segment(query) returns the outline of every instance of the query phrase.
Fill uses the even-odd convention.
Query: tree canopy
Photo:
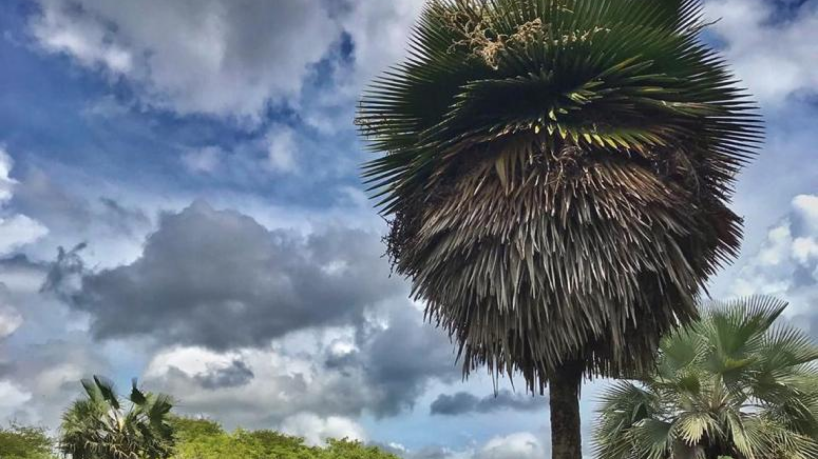
[[[231,433],[226,431],[216,422],[205,419],[175,418],[172,423],[177,434],[177,444],[172,459],[245,459],[249,458],[266,459],[397,459],[397,457],[372,446],[367,446],[359,442],[329,439],[325,447],[309,446],[300,438],[286,435],[270,430],[258,430],[254,431],[239,429]]]
[[[136,457],[143,459],[166,459],[173,446],[173,432],[167,421],[172,405],[171,397],[163,394],[144,393],[137,386],[136,380],[133,381],[131,392],[127,400],[123,400],[117,392],[112,382],[99,376],[81,381],[86,394],[86,398],[75,401],[64,414],[60,430],[59,450],[75,459],[132,459]]]
[[[54,442],[48,435],[44,428],[23,426],[18,424],[13,423],[7,428],[0,428],[0,458],[5,459],[53,459],[56,457],[53,453]]]
[[[415,294],[426,301],[429,317],[450,332],[460,346],[466,372],[484,364],[499,371],[522,372],[531,389],[543,390],[550,376],[564,363],[578,361],[585,373],[614,377],[649,367],[662,332],[696,317],[695,300],[707,278],[738,253],[742,221],[729,207],[733,182],[740,167],[751,158],[762,135],[755,107],[728,71],[725,61],[700,40],[701,0],[431,0],[417,23],[407,58],[374,81],[362,99],[357,123],[379,157],[365,164],[364,173],[390,222],[389,248],[398,272],[412,279]]]
[[[818,457],[818,345],[801,331],[779,319],[786,306],[784,302],[771,298],[756,297],[727,303],[716,303],[706,308],[700,321],[676,331],[663,340],[655,371],[638,381],[618,383],[604,395],[596,439],[599,459],[714,459],[724,456],[740,459],[812,459]]]

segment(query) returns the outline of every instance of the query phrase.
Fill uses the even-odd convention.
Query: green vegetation
[[[138,389],[135,379],[128,400],[130,407],[125,410],[123,401],[110,381],[96,376],[91,380],[82,380],[87,398],[76,401],[63,416],[59,446],[61,451],[75,459],[162,459],[168,458],[173,445],[173,432],[168,420],[172,404],[169,396],[144,393]]]
[[[599,459],[625,459],[710,458],[803,459],[818,458],[818,346],[800,331],[784,323],[775,323],[787,305],[775,299],[756,297],[728,304],[717,304],[704,312],[702,320],[675,332],[663,340],[655,371],[640,382],[621,382],[605,395],[596,441]]]
[[[458,344],[466,373],[484,365],[496,373],[522,373],[531,391],[550,390],[553,456],[562,459],[581,459],[578,390],[584,376],[620,377],[649,370],[662,334],[697,317],[696,300],[709,276],[738,253],[742,221],[729,207],[734,179],[762,136],[756,110],[726,69],[726,63],[699,39],[701,0],[431,0],[416,26],[407,59],[374,81],[362,99],[357,123],[379,157],[364,165],[364,173],[392,227],[386,242],[397,271],[412,280],[414,294],[426,302],[428,318],[448,331]]]
[[[396,457],[375,447],[368,447],[358,442],[351,442],[343,440],[329,440],[327,446],[322,448],[306,446],[301,438],[287,436],[270,430],[249,431],[239,429],[232,433],[224,432],[220,425],[214,421],[183,418],[177,418],[172,422],[177,433],[177,445],[172,459],[245,459],[249,458],[268,459],[397,459]]]
[[[53,459],[56,457],[53,453],[53,441],[42,428],[28,427],[13,424],[7,428],[0,428],[0,458],[5,459]]]
[[[378,448],[353,441],[329,439],[324,447],[307,446],[303,439],[268,430],[251,431],[239,429],[231,433],[224,431],[220,424],[211,420],[169,416],[167,421],[175,440],[173,448],[165,450],[160,456],[152,456],[163,459],[398,459],[397,457]],[[20,426],[13,424],[7,429],[0,428],[0,459],[57,459],[53,441],[44,429]],[[122,456],[118,452],[110,453],[111,448],[102,448],[94,452],[84,452],[85,456],[74,456],[95,459],[109,459],[123,457],[143,459],[153,457],[137,446],[130,450],[131,456]]]

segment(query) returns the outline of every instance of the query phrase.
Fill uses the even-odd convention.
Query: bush
[[[53,448],[53,441],[47,434],[45,429],[37,427],[27,427],[16,424],[12,424],[7,428],[0,428],[0,458],[5,459],[54,459]]]

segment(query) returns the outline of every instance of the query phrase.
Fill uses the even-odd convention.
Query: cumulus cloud
[[[310,445],[321,445],[328,439],[341,439],[345,438],[352,441],[362,441],[366,440],[366,435],[362,426],[352,419],[336,416],[332,416],[325,418],[320,417],[312,413],[301,413],[287,418],[280,424],[280,429],[283,433],[304,438],[306,443]]]
[[[297,147],[295,136],[295,132],[290,128],[285,126],[277,126],[270,129],[267,135],[268,168],[276,172],[286,173],[296,171],[298,166],[296,161]]]
[[[62,412],[71,402],[79,396],[82,389],[79,382],[82,378],[97,374],[110,374],[111,368],[106,358],[91,345],[83,334],[74,332],[59,338],[26,346],[23,354],[3,362],[0,379],[6,379],[8,391],[17,390],[17,401],[13,403],[15,407],[13,411],[0,409],[0,419],[15,420],[29,424],[40,424],[54,428],[58,423]],[[3,390],[0,386],[0,399],[4,399]],[[19,395],[26,394],[25,398]]]
[[[217,352],[199,347],[177,346],[160,351],[151,361],[145,374],[146,383],[157,390],[180,395],[180,409],[189,414],[215,416],[229,425],[260,426],[280,423],[287,418],[306,412],[325,418],[335,416],[355,418],[366,412],[378,417],[397,415],[412,407],[432,380],[451,382],[460,375],[453,362],[452,346],[443,334],[422,322],[421,312],[402,301],[385,306],[381,313],[369,317],[361,324],[298,332],[276,340],[267,348],[248,348]]]
[[[252,0],[233,1],[223,0],[165,2],[158,0],[128,4],[98,0],[37,0],[41,10],[30,19],[30,31],[37,44],[46,52],[68,56],[81,66],[102,72],[114,80],[123,79],[131,83],[143,104],[184,114],[203,114],[249,121],[251,126],[259,124],[269,106],[286,105],[300,110],[305,123],[331,132],[349,125],[355,100],[365,82],[403,55],[411,27],[423,6],[424,0],[398,0],[386,2],[363,0],[332,2],[290,0],[271,2]],[[317,75],[318,64],[322,64],[326,74]]]
[[[217,171],[224,159],[225,153],[221,148],[214,146],[209,146],[203,148],[189,151],[183,154],[181,158],[183,164],[187,170],[193,173],[203,174],[212,174]]]
[[[12,333],[5,336],[0,336],[0,380],[31,395],[19,403],[13,412],[0,410],[0,423],[11,420],[56,427],[63,409],[81,392],[80,379],[95,374],[110,374],[111,368],[103,346],[92,342],[87,332],[87,323],[81,315],[73,312],[63,303],[51,295],[42,293],[40,288],[47,278],[48,266],[42,263],[32,261],[22,254],[10,258],[0,259],[0,307],[4,332],[8,332],[8,318],[12,317]]]
[[[527,395],[519,394],[503,389],[494,394],[485,396],[481,398],[467,392],[458,392],[451,395],[441,394],[431,403],[430,410],[431,415],[457,416],[477,413],[482,414],[505,410],[524,411],[532,411],[543,410],[547,408],[547,402],[544,397],[538,397]]]
[[[7,209],[7,205],[13,198],[19,182],[10,176],[14,163],[13,159],[0,144],[0,256],[5,255],[21,247],[36,241],[48,234],[48,229],[39,222],[25,215],[15,213]]]
[[[538,437],[530,432],[519,432],[513,434],[497,436],[491,438],[481,445],[475,444],[462,449],[458,449],[436,446],[430,446],[414,450],[407,449],[401,445],[392,444],[379,446],[384,449],[406,459],[544,459],[548,457],[548,449]]]
[[[280,103],[298,95],[312,64],[317,63],[337,39],[340,31],[320,1],[285,0],[277,2],[209,0],[204,2],[192,0],[169,2],[154,0],[133,3],[111,2],[104,0],[80,0],[69,2],[58,0],[39,0],[40,12],[31,19],[31,31],[38,43],[48,52],[64,54],[86,67],[103,70],[113,78],[123,78],[139,87],[143,103],[184,114],[199,113],[257,121],[269,104]]]
[[[799,316],[806,320],[795,321],[800,325],[808,327],[813,334],[818,336],[818,315],[815,314],[814,305],[818,303],[818,195],[799,195],[792,200],[788,214],[768,231],[766,239],[759,249],[749,256],[734,282],[733,293],[740,296],[759,294],[773,295],[790,301],[791,304],[787,312],[790,316]]]
[[[331,225],[306,236],[287,230],[269,230],[251,218],[233,211],[219,211],[200,201],[178,213],[169,213],[161,216],[157,231],[148,237],[142,254],[134,263],[85,275],[80,288],[69,295],[76,309],[91,314],[93,334],[100,339],[147,335],[161,343],[198,345],[222,351],[233,347],[264,346],[272,339],[300,329],[360,322],[365,309],[388,299],[406,294],[403,284],[389,277],[386,262],[381,256],[383,250],[377,234]],[[65,269],[58,262],[53,270]]]
[[[9,419],[16,416],[27,402],[32,398],[32,394],[26,391],[17,385],[10,381],[0,379],[0,418]]]
[[[531,433],[525,432],[506,436],[496,437],[488,441],[475,456],[475,459],[542,459],[546,457],[546,453],[545,448],[539,439]]]
[[[17,310],[7,305],[0,303],[0,339],[6,338],[16,331],[21,326],[23,322],[22,316],[20,314]],[[0,289],[0,301],[2,301],[3,292]]]
[[[105,195],[84,195],[76,187],[72,188],[70,180],[55,180],[56,174],[49,174],[35,166],[23,171],[10,204],[13,209],[39,222],[49,229],[47,236],[26,247],[26,253],[37,259],[51,259],[60,246],[72,247],[84,241],[93,240],[94,244],[84,254],[87,260],[98,266],[114,266],[131,261],[140,253],[142,240],[153,226],[152,218],[142,208]]]
[[[246,385],[255,376],[251,369],[242,360],[233,360],[228,366],[214,366],[208,367],[208,371],[204,373],[195,375],[195,379],[206,389],[217,389],[227,387],[240,387]]]
[[[755,96],[769,107],[779,106],[791,96],[814,96],[818,87],[818,68],[812,64],[818,56],[815,44],[818,40],[818,2],[811,0],[790,3],[787,7],[780,2],[765,0],[707,0],[705,11],[707,18],[722,19],[710,29],[727,44],[725,50],[733,68]],[[788,8],[793,11],[781,13]]]

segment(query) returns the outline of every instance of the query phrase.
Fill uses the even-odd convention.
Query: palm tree
[[[430,0],[417,24],[406,60],[375,80],[362,98],[357,123],[379,157],[364,165],[364,174],[391,226],[386,241],[397,272],[412,280],[414,296],[425,301],[429,319],[449,332],[458,345],[466,374],[484,364],[495,375],[521,372],[530,391],[550,390],[553,454],[561,459],[581,458],[578,393],[583,377],[623,375],[650,367],[661,334],[677,323],[696,318],[695,300],[707,278],[737,253],[741,237],[741,219],[728,208],[734,178],[763,136],[755,108],[727,71],[724,61],[700,41],[700,0]]]
[[[799,330],[782,323],[774,324],[786,307],[786,303],[772,298],[755,297],[724,304],[716,304],[705,312],[700,321],[676,331],[663,339],[656,369],[640,382],[619,382],[604,395],[599,428],[596,433],[597,452],[600,459],[675,459],[689,458],[714,459],[724,456],[740,459],[815,459],[818,454],[818,346]]]
[[[130,407],[126,410],[112,383],[104,378],[96,376],[82,381],[87,398],[75,401],[63,416],[60,441],[60,451],[74,459],[163,459],[170,456],[173,445],[173,434],[169,418],[172,402],[170,396],[144,393],[138,389],[135,379],[129,397]]]

